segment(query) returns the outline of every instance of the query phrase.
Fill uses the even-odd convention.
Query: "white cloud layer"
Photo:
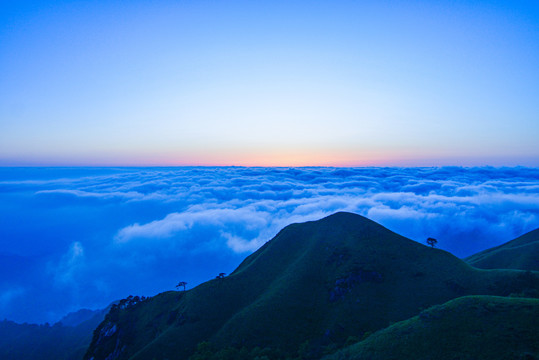
[[[49,272],[35,278],[45,287],[59,291],[70,284],[86,284],[61,294],[64,307],[100,305],[131,293],[150,295],[174,285],[179,277],[193,285],[208,278],[212,273],[229,272],[247,255],[272,238],[280,229],[291,223],[318,219],[338,211],[349,211],[363,215],[409,238],[423,243],[428,236],[438,238],[438,246],[460,256],[465,256],[512,239],[539,226],[539,168],[446,168],[191,168],[87,169],[84,174],[71,174],[66,170],[56,178],[41,179],[37,169],[34,175],[18,180],[0,181],[0,197],[5,200],[0,210],[13,230],[7,234],[7,226],[0,230],[0,238],[14,240],[2,243],[3,251],[24,255],[25,248],[44,255]],[[31,293],[31,285],[23,283],[0,289],[0,299],[12,298],[8,289],[24,288]],[[32,236],[41,240],[30,243],[23,243]]]
[[[351,211],[364,215],[420,242],[428,236],[440,236],[440,246],[462,256],[485,246],[495,245],[539,226],[539,197],[537,170],[522,168],[503,169],[483,168],[466,169],[460,168],[386,169],[375,168],[345,169],[311,168],[291,169],[208,168],[202,169],[185,169],[167,174],[168,187],[151,188],[156,178],[131,185],[137,189],[152,189],[143,195],[147,198],[158,198],[167,202],[177,202],[182,210],[143,224],[136,223],[118,230],[116,241],[126,243],[134,239],[169,239],[177,242],[183,233],[191,231],[194,225],[219,227],[223,243],[236,252],[253,251],[253,246],[237,246],[238,242],[229,239],[242,239],[241,243],[262,244],[288,223],[317,219],[337,211]],[[462,244],[462,235],[466,233],[484,237],[482,245]],[[250,237],[245,236],[245,230],[250,230]]]

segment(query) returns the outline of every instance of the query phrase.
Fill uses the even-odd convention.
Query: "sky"
[[[428,237],[437,237],[440,247],[462,257],[509,240],[539,226],[539,3],[535,1],[368,1],[188,1],[54,1],[0,0],[0,318],[33,322],[56,321],[66,313],[83,307],[101,308],[130,294],[151,296],[186,280],[190,288],[223,272],[229,273],[248,255],[290,223],[318,219],[337,211],[354,211],[421,243]]]
[[[0,167],[0,320],[5,318],[19,322],[55,322],[68,312],[83,308],[100,309],[114,301],[132,295],[152,296],[163,291],[174,290],[179,281],[186,281],[189,289],[223,272],[229,274],[248,256],[289,224],[319,219],[339,211],[348,211],[365,216],[400,234],[425,245],[426,238],[433,237],[438,240],[438,247],[461,258],[503,243],[539,227],[539,168],[512,167],[508,168],[481,167],[373,168],[316,167],[308,168],[247,167],[93,168],[14,168]]]
[[[0,4],[0,166],[168,166],[197,165],[298,166],[430,166],[453,165],[478,166],[539,166],[539,3],[535,1],[193,1],[52,1],[2,0]]]

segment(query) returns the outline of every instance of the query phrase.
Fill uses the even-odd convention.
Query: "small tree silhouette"
[[[226,273],[219,273],[218,277],[217,275],[216,278],[217,279],[223,279],[225,277]]]
[[[186,288],[187,282],[182,281],[177,284],[179,285],[176,285],[176,289],[177,288],[183,287],[183,291],[186,291]]]
[[[438,241],[436,239],[429,237],[426,241],[426,243],[432,247],[432,248],[436,245]]]

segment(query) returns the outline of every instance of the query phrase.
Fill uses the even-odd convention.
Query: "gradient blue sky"
[[[119,2],[89,1],[22,1],[1,1],[0,7],[0,165],[479,165],[539,165],[539,1],[139,1]]]

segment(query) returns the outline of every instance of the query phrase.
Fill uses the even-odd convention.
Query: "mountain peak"
[[[317,258],[318,254],[323,254],[329,251],[337,252],[369,247],[377,247],[389,249],[395,246],[401,246],[405,243],[414,247],[420,245],[391,231],[379,224],[363,216],[348,212],[337,212],[319,220],[290,224],[284,228],[271,240],[254,253],[247,257],[231,275],[244,271],[246,268],[254,266],[253,271],[269,271],[286,272],[290,264],[295,264],[300,257],[304,261],[310,258]]]
[[[340,211],[335,213],[334,213],[316,221],[335,220],[353,220],[351,219],[357,220],[362,219],[368,221],[373,221],[361,215],[354,213],[344,211]]]
[[[369,219],[361,215],[354,213],[342,211],[334,213],[323,218],[318,220],[307,222],[303,224],[310,223],[314,223],[318,224],[329,223],[336,225],[340,225],[344,223],[352,223],[356,225],[363,224],[370,224],[376,226],[381,226],[381,225],[372,220]]]
[[[386,327],[391,322],[403,320],[414,316],[423,308],[469,294],[504,295],[523,292],[527,287],[538,287],[539,277],[532,274],[527,277],[516,271],[488,271],[475,269],[449,253],[423,245],[399,235],[360,215],[344,212],[338,212],[317,221],[293,224],[286,227],[257,251],[246,258],[232,274],[224,278],[211,280],[185,292],[167,292],[110,315],[94,333],[94,339],[85,358],[106,358],[113,353],[117,359],[152,359],[157,352],[163,358],[187,359],[196,349],[198,343],[209,341],[219,349],[230,347],[262,348],[269,347],[292,357],[301,345],[308,341],[315,350],[328,345],[342,345],[350,335],[357,336]]]

